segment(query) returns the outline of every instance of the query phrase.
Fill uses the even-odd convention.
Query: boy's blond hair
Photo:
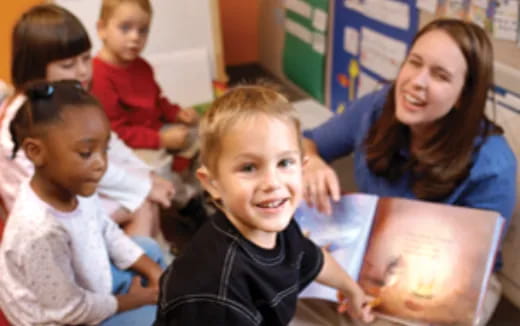
[[[152,14],[152,7],[149,0],[103,0],[102,3],[99,20],[105,22],[109,20],[118,6],[124,3],[131,3],[136,4],[144,11],[151,16]]]
[[[200,145],[200,155],[201,163],[208,169],[216,174],[217,168],[217,163],[222,147],[222,140],[228,130],[236,124],[259,115],[263,115],[283,120],[293,125],[297,134],[300,150],[302,150],[302,140],[300,123],[294,108],[284,96],[269,86],[251,85],[243,85],[235,88],[229,91],[215,101],[210,108],[203,116],[201,120],[199,129]],[[248,134],[243,136],[247,138]]]

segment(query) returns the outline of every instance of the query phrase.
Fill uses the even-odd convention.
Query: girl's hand
[[[318,156],[316,155],[311,155],[306,157],[303,168],[304,172],[304,197],[309,206],[316,207],[320,211],[328,215],[332,214],[332,209],[330,200],[338,201],[340,198],[340,190],[339,181],[335,171]]]
[[[148,196],[149,200],[156,203],[160,205],[164,208],[168,208],[171,206],[171,202],[175,194],[175,190],[173,184],[169,181],[163,178],[152,172],[150,175],[152,180],[152,186],[150,192]]]
[[[177,115],[177,121],[188,125],[193,125],[197,123],[199,119],[198,113],[196,112],[194,108],[184,108],[179,111]]]
[[[160,131],[160,146],[169,150],[177,150],[181,149],[186,146],[187,141],[189,132],[189,128],[183,125],[176,125],[167,129]]]
[[[369,302],[367,297],[361,289],[357,289],[348,299],[346,295],[339,290],[337,294],[339,303],[337,310],[339,313],[343,313],[347,312],[352,318],[360,320],[365,323],[369,323],[374,320],[374,316],[372,313],[372,306]]]
[[[158,300],[159,289],[158,286],[154,286],[144,287],[141,284],[141,276],[135,276],[132,280],[128,293],[128,295],[133,297],[140,306],[147,305],[156,304]]]

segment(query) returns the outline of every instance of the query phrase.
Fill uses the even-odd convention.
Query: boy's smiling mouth
[[[273,208],[278,208],[280,207],[288,201],[288,198],[282,198],[284,199],[267,200],[256,204],[257,207],[262,208],[272,209]]]

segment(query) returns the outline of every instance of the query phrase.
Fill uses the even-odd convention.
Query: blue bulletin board
[[[334,41],[332,45],[329,84],[329,106],[338,113],[342,112],[348,105],[353,100],[379,88],[381,84],[395,79],[399,67],[407,52],[409,45],[418,29],[418,10],[416,6],[416,0],[334,0],[332,36]]]

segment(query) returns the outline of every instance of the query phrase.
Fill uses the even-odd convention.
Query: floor
[[[258,81],[267,83],[277,85],[281,92],[285,95],[292,101],[300,100],[306,97],[299,91],[286,85],[273,75],[263,69],[256,63],[229,67],[225,70],[230,78],[228,86],[233,86],[238,84],[253,83]],[[503,297],[499,304],[493,317],[488,325],[493,326],[520,326],[520,309],[513,305],[510,301]],[[347,158],[334,163],[333,166],[339,174],[343,189],[346,191],[354,190],[354,186],[352,182],[351,168],[347,168],[352,164]]]

